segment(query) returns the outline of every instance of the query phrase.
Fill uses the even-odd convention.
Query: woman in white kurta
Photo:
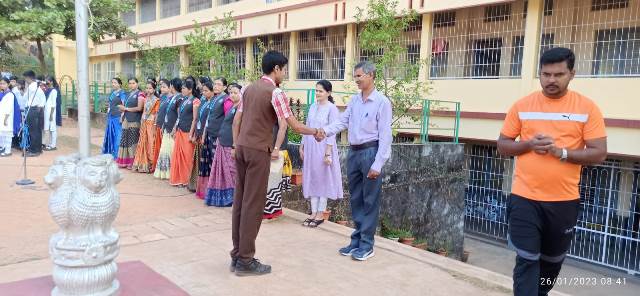
[[[58,96],[58,90],[57,83],[53,80],[47,79],[48,87],[50,87],[50,90],[47,96],[44,112],[44,123],[43,136],[45,147],[42,149],[46,151],[56,150],[57,144],[57,133],[56,116],[56,112]]]
[[[12,141],[14,124],[14,103],[15,97],[9,87],[9,80],[3,77],[0,81],[0,157],[6,157],[11,155],[11,145]]]

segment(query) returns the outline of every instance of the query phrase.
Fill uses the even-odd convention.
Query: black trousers
[[[42,133],[44,122],[44,112],[43,108],[39,107],[31,107],[27,114],[26,123],[28,127],[29,131],[29,139],[30,143],[28,151],[34,153],[42,153]]]
[[[513,271],[513,290],[515,296],[530,296],[547,295],[554,285],[574,235],[574,228],[577,222],[578,212],[580,204],[579,199],[567,201],[549,202],[536,201],[512,194],[509,199],[507,210],[507,216],[509,225],[508,240],[510,247],[515,248],[517,254],[515,267]]]

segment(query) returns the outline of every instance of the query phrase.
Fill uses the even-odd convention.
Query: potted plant
[[[292,173],[291,180],[292,185],[302,185],[302,171],[298,170],[294,170]]]
[[[415,240],[415,237],[409,231],[405,230],[401,230],[399,233],[399,242],[408,245],[412,245]]]
[[[427,248],[427,244],[426,240],[422,239],[416,239],[413,244],[413,247],[424,250],[428,249]]]
[[[465,250],[464,249],[463,254],[461,258],[461,261],[466,263],[468,260],[470,253],[469,251]]]
[[[325,220],[329,220],[330,217],[332,212],[331,210],[327,210],[323,212],[323,219]]]

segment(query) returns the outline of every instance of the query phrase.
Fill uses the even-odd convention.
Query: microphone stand
[[[26,147],[27,149],[26,141],[25,139],[21,139],[21,145],[23,140],[24,142],[25,140],[25,144],[22,148],[23,152],[23,179],[17,180],[16,183],[17,185],[22,186],[31,185],[35,183],[36,182],[32,180],[27,178],[26,157],[27,159]],[[24,118],[22,118],[22,124],[19,133],[20,134],[24,137],[24,129],[26,122],[27,117],[32,106],[32,101],[30,105],[26,110],[26,112]],[[37,88],[36,91],[37,93]]]

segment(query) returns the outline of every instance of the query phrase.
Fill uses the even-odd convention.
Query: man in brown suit
[[[237,177],[232,214],[232,231],[233,249],[230,253],[232,260],[230,270],[239,276],[267,274],[271,272],[271,266],[261,263],[254,258],[255,250],[255,242],[262,220],[262,216],[266,201],[267,188],[271,157],[272,153],[280,147],[273,147],[273,128],[276,122],[285,120],[290,127],[297,133],[308,135],[318,135],[318,130],[307,127],[296,120],[292,113],[288,104],[288,99],[284,93],[278,86],[284,78],[284,69],[289,60],[281,53],[276,51],[269,51],[264,56],[262,62],[262,69],[264,74],[262,78],[243,89],[242,101],[234,118],[233,129],[233,138],[234,144],[232,154],[236,161]]]

